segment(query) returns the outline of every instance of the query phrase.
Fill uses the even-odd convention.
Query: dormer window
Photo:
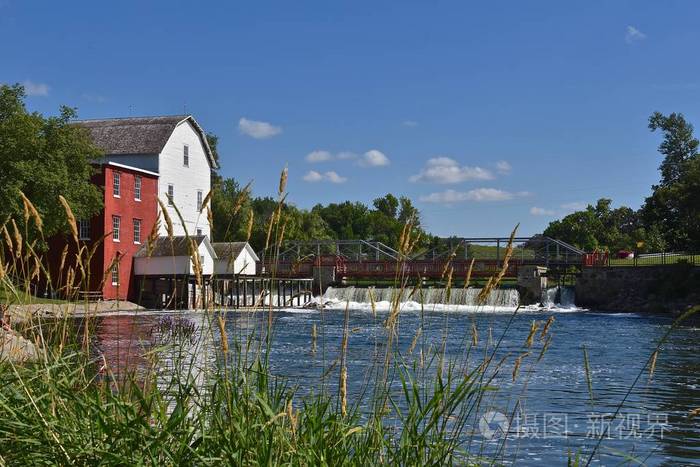
[[[113,171],[113,196],[116,197],[120,197],[120,173],[115,171],[114,173]]]
[[[183,150],[183,164],[185,167],[189,167],[189,147],[188,145],[184,145]]]

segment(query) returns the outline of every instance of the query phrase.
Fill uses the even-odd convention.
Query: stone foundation
[[[546,275],[548,268],[540,266],[521,266],[518,270],[517,284],[520,297],[520,301],[521,305],[539,304],[542,300],[542,292],[547,289],[548,283]]]
[[[576,306],[606,311],[639,312],[663,312],[680,313],[695,305],[700,304],[700,267],[680,264],[676,265],[633,267],[600,267],[584,268],[576,283]]]

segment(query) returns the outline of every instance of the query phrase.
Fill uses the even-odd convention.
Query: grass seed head
[[[529,352],[525,352],[516,358],[512,374],[512,381],[515,382],[517,378],[521,364],[523,359],[529,355]]]
[[[539,326],[539,325],[536,320],[533,320],[531,324],[530,330],[525,344],[527,348],[529,348],[533,345],[534,337]]]
[[[209,202],[212,196],[214,190],[210,190],[204,198],[200,207],[200,214],[202,213],[205,208],[209,208]]]
[[[658,350],[655,350],[652,355],[649,370],[649,379],[652,380],[655,369],[658,355]]]
[[[40,233],[43,233],[42,229],[43,227],[43,221],[36,208],[34,205],[26,196],[21,190],[20,195],[22,199],[24,207],[25,213],[25,223],[27,223],[30,215]]]
[[[288,169],[286,166],[282,171],[280,177],[278,193],[280,197],[285,192],[287,183],[288,175]]]
[[[169,214],[166,206],[160,198],[157,199],[161,209],[160,212],[162,214],[166,224],[166,228],[168,236],[171,240],[174,236],[174,230],[172,220]]]
[[[10,219],[13,226],[13,233],[15,244],[15,254],[17,258],[21,258],[23,243],[22,236],[14,219]]]
[[[252,233],[254,222],[254,211],[251,209],[249,212],[247,225],[247,229],[246,242],[250,241],[250,240]]]
[[[77,246],[79,244],[79,240],[76,219],[70,206],[66,199],[61,195],[59,195],[59,200],[63,206],[65,211],[71,232],[74,240]]]

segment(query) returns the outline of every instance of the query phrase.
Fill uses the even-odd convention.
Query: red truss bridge
[[[271,274],[277,277],[313,277],[320,270],[331,273],[334,280],[370,278],[379,279],[393,279],[399,274],[427,279],[443,279],[445,268],[452,266],[454,281],[465,277],[473,260],[471,277],[476,278],[491,276],[501,269],[509,240],[509,237],[491,237],[459,238],[439,238],[431,247],[410,256],[406,256],[380,242],[371,240],[331,240],[291,241],[284,244],[276,258],[266,257],[261,253],[260,273]],[[566,243],[546,236],[539,235],[531,237],[516,237],[513,241],[513,253],[504,277],[517,278],[519,268],[525,265],[545,266],[550,270],[565,271],[582,268],[586,260],[586,252]]]

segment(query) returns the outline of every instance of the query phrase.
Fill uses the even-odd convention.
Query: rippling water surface
[[[465,446],[471,452],[497,456],[499,462],[535,465],[559,464],[579,455],[585,460],[602,431],[605,435],[595,462],[599,465],[617,465],[627,454],[648,465],[674,465],[700,463],[700,415],[694,419],[689,413],[700,406],[700,330],[684,325],[673,332],[659,354],[652,379],[644,372],[616,417],[612,417],[670,324],[670,319],[649,315],[596,313],[573,310],[520,311],[516,314],[500,308],[491,312],[487,308],[477,312],[403,310],[399,323],[399,348],[409,363],[419,356],[417,349],[410,356],[407,351],[418,328],[423,328],[419,349],[439,348],[444,340],[449,357],[464,360],[473,324],[478,330],[480,352],[472,351],[468,358],[474,365],[483,359],[484,346],[491,348],[502,338],[496,360],[509,356],[493,383],[497,388],[471,423]],[[321,390],[321,376],[338,355],[343,329],[343,311],[291,310],[274,313],[274,342],[271,354],[272,371],[299,388],[300,394]],[[386,332],[382,325],[387,313],[374,314],[367,309],[350,310],[348,367],[350,400],[360,399],[379,356],[383,355]],[[164,315],[154,314],[103,317],[97,333],[99,346],[113,366],[138,364],[139,349],[155,340],[154,328]],[[521,354],[533,320],[543,323],[551,316],[556,317],[551,329],[552,342],[541,361],[535,364],[543,343],[537,341],[530,356],[525,357],[517,378],[513,383],[513,359]],[[227,318],[229,336],[244,336],[251,330],[265,325],[266,314],[229,314]],[[200,333],[207,324],[202,314],[185,313],[184,317],[195,323]],[[592,386],[589,392],[584,364],[583,347],[587,348]],[[324,381],[327,390],[333,391],[338,378],[332,373]],[[312,352],[312,325],[319,330],[316,351]]]

